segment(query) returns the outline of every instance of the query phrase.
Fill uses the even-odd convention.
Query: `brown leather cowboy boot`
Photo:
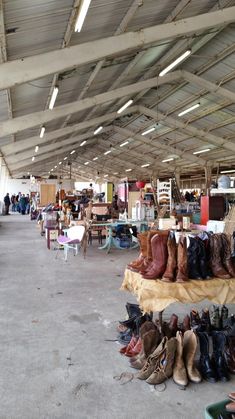
[[[223,249],[223,254],[222,258],[223,262],[223,265],[227,271],[231,276],[231,277],[235,278],[235,269],[233,263],[233,261],[231,255],[231,244],[229,236],[226,234],[222,233],[221,236],[222,243]]]
[[[173,236],[169,235],[167,243],[168,255],[167,266],[162,278],[162,281],[167,282],[173,282],[175,279],[175,273],[177,265],[177,247],[175,238],[174,234]]]
[[[165,270],[167,262],[167,235],[161,235],[157,234],[152,237],[151,242],[152,251],[153,257],[153,261],[150,268],[146,273],[141,276],[146,279],[153,279],[160,278],[163,274]]]
[[[187,244],[186,237],[182,236],[179,239],[177,255],[177,265],[178,269],[176,278],[176,282],[183,283],[181,282],[185,282],[189,280],[188,275],[187,256]]]
[[[211,269],[214,276],[220,278],[224,279],[228,279],[231,277],[230,276],[223,266],[221,257],[222,251],[222,243],[221,236],[218,234],[212,234],[210,237],[210,253],[211,257],[210,259]]]
[[[140,254],[139,260],[134,261],[128,265],[128,268],[134,271],[138,272],[144,264],[145,261],[147,257],[147,236],[148,232],[138,233],[138,238],[139,240],[141,253]]]

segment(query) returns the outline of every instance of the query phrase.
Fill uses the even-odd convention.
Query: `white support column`
[[[0,89],[5,89],[52,74],[92,62],[96,61],[115,54],[124,53],[133,49],[139,49],[157,42],[177,38],[188,34],[197,33],[206,29],[215,27],[226,24],[233,23],[235,19],[235,7],[231,7],[220,10],[183,19],[169,23],[158,25],[135,32],[130,32],[116,36],[89,42],[43,54],[38,55],[31,57],[6,63],[0,66]]]

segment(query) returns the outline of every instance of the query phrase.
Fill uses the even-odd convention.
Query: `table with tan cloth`
[[[159,279],[155,280],[145,280],[141,275],[126,268],[121,289],[128,291],[135,295],[141,308],[145,312],[155,311],[159,312],[162,311],[171,304],[176,302],[185,303],[197,303],[203,300],[207,299],[217,304],[230,304],[235,303],[235,278],[224,280],[219,278],[215,278],[207,280],[193,280],[183,283],[168,283],[164,282]]]

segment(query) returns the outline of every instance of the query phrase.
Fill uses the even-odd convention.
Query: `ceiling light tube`
[[[206,152],[210,151],[210,150],[208,147],[207,149],[201,150],[194,152],[193,153],[194,155]]]
[[[80,145],[81,147],[85,145],[87,141],[85,139]]]
[[[133,100],[131,99],[123,105],[117,112],[118,114],[122,113],[125,109],[133,103]]]
[[[58,86],[55,86],[53,90],[53,91],[49,105],[49,109],[52,110],[54,106],[58,93],[59,89]]]
[[[57,166],[57,165],[55,165],[54,167],[56,170]]]
[[[141,134],[142,136],[146,135],[151,132],[155,131],[155,127],[151,127],[153,128],[150,128],[145,131]]]
[[[68,157],[65,157],[64,160],[67,160]]]
[[[32,161],[36,160],[35,159],[34,155],[32,158]]]
[[[88,165],[89,163],[89,161],[88,161],[84,163],[84,165]]]
[[[168,66],[159,73],[160,78],[162,76],[163,76],[176,66],[191,54],[192,51],[190,50],[186,50],[183,54],[174,61]]]
[[[98,157],[94,157],[93,160],[94,161],[98,160]]]
[[[235,169],[230,169],[232,170],[226,170],[220,171],[221,174],[226,173],[234,173],[235,171]]]
[[[60,161],[59,164],[60,166],[62,163],[62,161]]]
[[[111,150],[107,150],[109,151],[104,152],[104,155],[107,155],[111,153]]]
[[[70,153],[71,155],[75,153],[75,150],[72,150]]]
[[[94,135],[95,135],[102,131],[103,129],[103,127],[101,126],[99,127],[94,131]]]
[[[124,171],[128,172],[132,171],[132,169],[127,169]]]
[[[118,175],[118,172],[115,172],[112,174],[117,175]]]
[[[53,169],[53,167],[51,170],[52,173]]]
[[[163,163],[167,162],[172,161],[175,159],[173,158],[170,158],[162,160]]]
[[[110,175],[106,174],[105,173],[104,177],[108,177]]]
[[[45,131],[45,126],[42,126],[40,132],[40,138],[43,138]]]
[[[143,168],[150,166],[150,163],[147,163],[140,166]]]
[[[198,103],[186,109],[178,114],[179,117],[184,115],[192,111],[200,106],[200,103]]]
[[[35,148],[35,152],[37,153],[39,149],[39,148],[38,144]]]
[[[120,147],[122,147],[130,143],[128,142],[130,141],[125,141],[124,143],[120,144]]]
[[[80,9],[79,7],[79,11],[75,25],[75,32],[80,32],[81,30],[86,16],[90,5],[91,0],[83,0]]]

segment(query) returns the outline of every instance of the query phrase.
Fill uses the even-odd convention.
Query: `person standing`
[[[5,210],[5,215],[9,215],[9,208],[11,203],[9,195],[9,194],[8,192],[4,198]]]

